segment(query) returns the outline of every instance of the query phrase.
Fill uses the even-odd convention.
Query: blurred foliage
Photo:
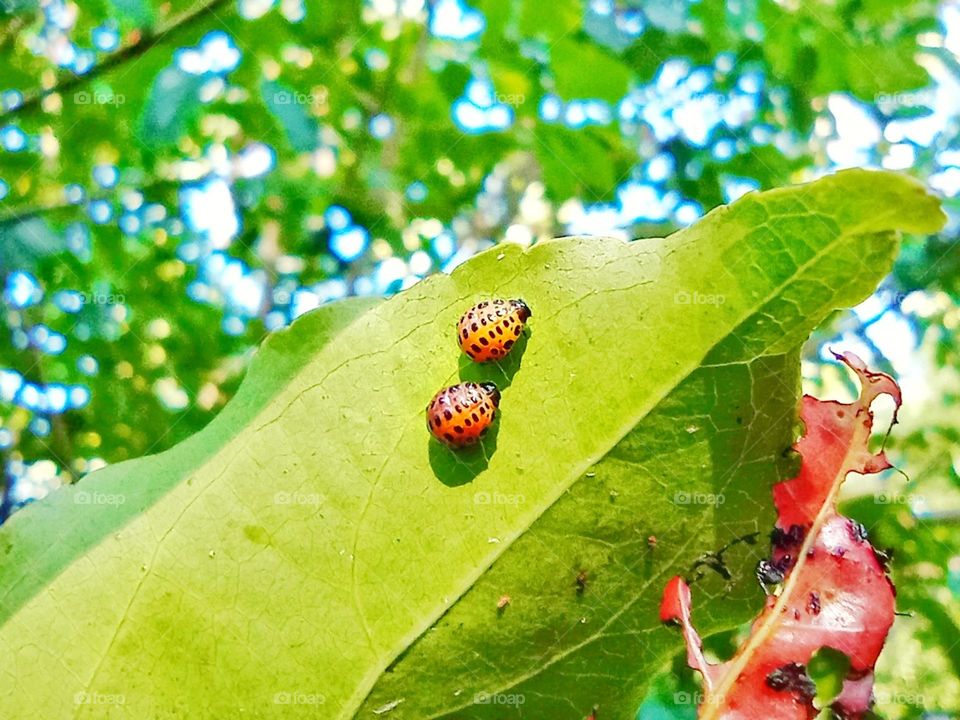
[[[0,346],[0,440],[8,476],[0,519],[20,504],[101,465],[162,450],[203,427],[232,395],[259,339],[315,305],[343,295],[391,293],[504,238],[523,243],[566,232],[662,236],[748,189],[776,187],[845,165],[880,165],[913,173],[946,194],[952,224],[938,237],[907,239],[894,272],[872,302],[824,327],[810,345],[806,372],[811,388],[831,392],[844,382],[818,366],[824,344],[839,342],[903,377],[915,420],[896,429],[887,443],[912,481],[907,503],[866,502],[864,520],[899,549],[894,565],[904,606],[916,614],[904,636],[918,660],[909,665],[939,688],[944,662],[957,669],[958,573],[957,331],[960,326],[960,253],[956,240],[960,175],[960,10],[955,3],[873,0],[789,2],[510,0],[372,0],[368,3],[272,0],[0,0],[0,262],[9,340]],[[891,690],[879,709],[895,717],[922,717],[922,703],[900,702]],[[928,696],[928,710],[960,713],[960,693],[946,689]],[[900,665],[881,672],[881,692],[919,682]]]

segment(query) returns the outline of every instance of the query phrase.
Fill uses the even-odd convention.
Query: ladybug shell
[[[475,362],[485,362],[499,360],[506,356],[520,336],[526,321],[532,314],[528,306],[520,299],[510,300],[495,299],[481,302],[465,312],[457,325],[457,336],[461,349]]]
[[[494,419],[501,395],[493,383],[483,383],[465,382],[445,388],[436,394],[427,407],[426,411],[428,428],[437,440],[450,447],[459,448],[475,444],[484,434]]]

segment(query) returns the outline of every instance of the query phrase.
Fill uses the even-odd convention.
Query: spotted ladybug
[[[475,444],[484,434],[494,419],[500,399],[500,392],[493,383],[483,383],[465,382],[445,388],[437,393],[426,408],[427,424],[430,431],[439,441],[452,448],[460,448]]]
[[[519,338],[525,323],[532,314],[530,308],[520,299],[509,300],[496,299],[480,302],[465,312],[458,323],[457,330],[458,341],[463,351],[475,362],[485,362],[498,360],[506,356]]]

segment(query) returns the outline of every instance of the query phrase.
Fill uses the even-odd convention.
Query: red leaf
[[[773,556],[760,567],[774,583],[782,575],[781,593],[768,596],[766,606],[754,622],[749,637],[731,660],[721,664],[708,664],[702,655],[700,639],[691,623],[691,591],[682,578],[675,577],[666,585],[660,612],[661,621],[681,624],[688,651],[688,663],[704,676],[704,697],[698,716],[703,720],[754,720],[758,719],[807,720],[817,715],[813,702],[814,687],[805,669],[812,655],[823,646],[844,652],[850,659],[850,670],[833,708],[842,718],[859,718],[871,705],[874,666],[894,618],[894,589],[860,525],[836,512],[836,497],[848,472],[873,473],[891,467],[883,453],[871,454],[867,445],[874,420],[869,405],[881,394],[891,395],[898,409],[901,402],[900,388],[889,375],[869,371],[857,355],[836,355],[858,375],[862,387],[858,401],[848,404],[803,397],[801,413],[806,433],[795,446],[803,459],[798,477],[776,484],[772,493],[779,516],[772,536]]]

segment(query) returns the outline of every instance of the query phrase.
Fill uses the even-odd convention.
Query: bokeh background
[[[5,467],[0,522],[20,507],[106,464],[163,450],[204,426],[233,395],[260,340],[314,307],[348,295],[391,294],[501,241],[528,244],[563,233],[661,237],[747,192],[801,181],[848,166],[880,167],[912,173],[942,195],[951,223],[936,237],[907,237],[894,270],[872,298],[824,326],[806,348],[804,370],[808,391],[838,397],[854,394],[849,378],[829,361],[828,347],[850,349],[901,379],[907,404],[886,445],[900,471],[848,483],[846,510],[870,527],[875,545],[892,548],[901,611],[878,672],[877,713],[890,718],[956,718],[960,712],[960,429],[958,354],[960,278],[960,4],[877,0],[549,0],[165,0],[0,0],[0,280],[3,284],[0,354],[0,450]],[[667,672],[639,713],[648,718],[692,718],[696,688],[691,674]]]

